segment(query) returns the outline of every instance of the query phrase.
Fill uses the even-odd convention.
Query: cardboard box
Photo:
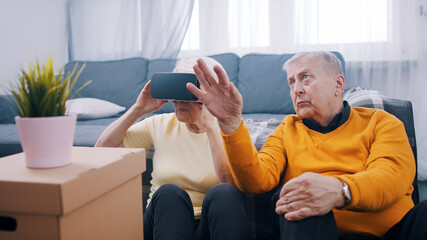
[[[74,239],[143,239],[142,206],[142,189],[141,174],[145,169],[145,153],[144,149],[74,147],[72,154],[72,163],[67,166],[49,169],[28,169],[25,164],[25,157],[23,153],[0,158],[0,239]]]

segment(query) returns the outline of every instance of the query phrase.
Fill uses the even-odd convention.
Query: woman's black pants
[[[237,190],[228,184],[219,184],[211,188],[207,193],[203,202],[201,220],[195,220],[192,204],[189,195],[180,187],[173,184],[167,184],[161,186],[154,194],[148,207],[144,215],[144,240],[159,239],[165,239],[170,240],[179,239],[192,240],[190,239],[217,240],[223,239],[244,240],[251,239],[251,235],[248,221],[246,215],[244,199],[242,193]]]

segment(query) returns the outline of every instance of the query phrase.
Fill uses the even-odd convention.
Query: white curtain
[[[188,26],[194,2],[194,0],[158,0],[154,1],[148,0],[67,0],[68,26],[68,36],[69,56],[70,60],[106,60],[119,59],[139,56],[149,58],[168,58],[177,56],[185,35],[186,30]]]
[[[377,90],[388,96],[412,101],[414,111],[420,180],[427,180],[427,126],[424,122],[427,116],[427,0],[284,0],[219,0],[215,1],[205,0],[197,0],[199,6],[193,10],[198,13],[198,29],[190,27],[179,56],[206,55],[224,52],[234,52],[241,55],[251,52],[272,53],[291,53],[300,51],[319,50],[338,51],[342,53],[346,61],[346,84],[350,87],[358,86]],[[189,36],[200,35],[198,44],[190,44]]]

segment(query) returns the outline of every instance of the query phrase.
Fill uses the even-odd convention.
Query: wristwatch
[[[351,202],[352,201],[352,197],[350,189],[347,183],[341,180],[343,184],[342,193],[343,196],[345,201],[345,205],[342,207],[344,207],[348,206]]]

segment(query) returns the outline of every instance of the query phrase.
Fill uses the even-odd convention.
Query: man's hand
[[[140,116],[151,113],[155,111],[160,109],[163,105],[167,103],[167,101],[163,101],[155,99],[151,96],[150,88],[151,84],[151,80],[146,83],[146,84],[140,93],[134,105],[132,106],[133,110],[137,112]]]
[[[343,184],[339,179],[332,177],[328,177],[314,173],[305,173],[287,182],[282,188],[279,199],[276,203],[276,213],[280,215],[284,214],[284,217],[289,221],[301,220],[308,217],[324,215],[333,209],[344,206],[344,199],[342,195],[342,190]]]
[[[218,83],[203,60],[199,59],[193,68],[201,85],[201,89],[199,89],[194,85],[190,83],[187,84],[187,89],[202,101],[204,105],[209,111],[213,115],[218,119],[218,123],[222,131],[227,134],[233,132],[239,128],[241,123],[241,116],[243,105],[243,100],[241,95],[233,83],[230,82],[226,74],[222,68],[218,66],[213,67],[218,79]]]

